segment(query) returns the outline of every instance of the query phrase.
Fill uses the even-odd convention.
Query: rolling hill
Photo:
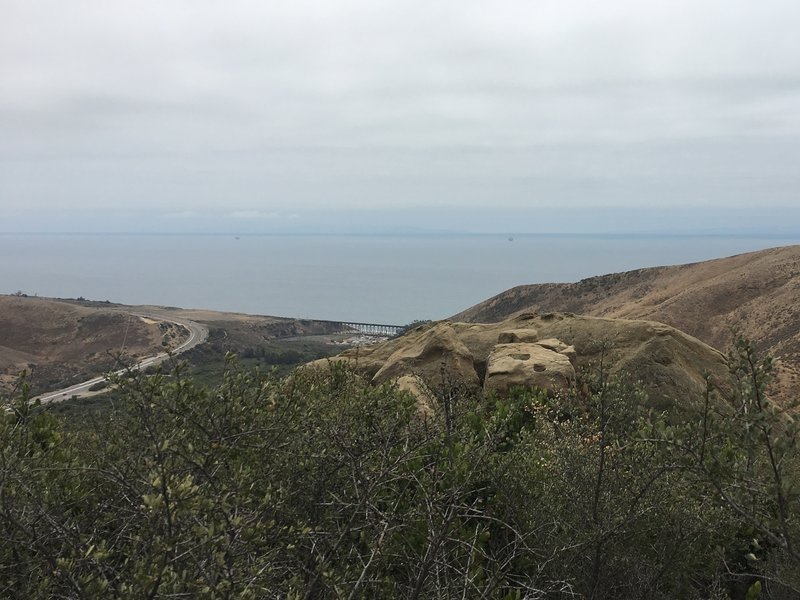
[[[495,296],[453,316],[450,320],[480,323],[501,321],[526,312],[563,312],[602,317],[658,321],[673,326],[719,349],[725,349],[731,342],[734,330],[757,342],[760,348],[774,356],[779,362],[778,376],[780,383],[797,390],[800,382],[800,245],[771,249],[691,264],[650,268],[593,277],[574,283],[520,285]]]

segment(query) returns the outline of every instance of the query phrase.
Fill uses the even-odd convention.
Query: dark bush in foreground
[[[173,377],[135,375],[118,381],[123,399],[97,421],[75,432],[49,413],[18,398],[1,417],[0,440],[0,597],[30,598],[608,598],[797,598],[798,557],[797,433],[792,421],[762,398],[767,368],[742,344],[733,367],[741,391],[737,406],[723,405],[710,392],[699,414],[681,427],[667,426],[657,415],[643,414],[641,393],[620,381],[607,381],[602,371],[584,379],[580,393],[555,399],[524,392],[508,399],[478,397],[454,386],[437,389],[439,404],[434,415],[421,418],[413,399],[389,386],[373,387],[345,368],[295,371],[288,379],[241,371],[232,362],[221,386],[198,387],[177,369]]]

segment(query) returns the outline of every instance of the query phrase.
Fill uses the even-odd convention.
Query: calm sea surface
[[[53,297],[79,297],[133,304],[155,304],[271,315],[396,324],[447,317],[510,287],[527,283],[575,281],[585,277],[637,268],[699,261],[766,248],[800,243],[800,238],[714,236],[646,237],[624,236],[517,236],[511,241],[503,236],[244,236],[198,235],[28,235],[4,234],[0,236],[0,293],[22,292]]]

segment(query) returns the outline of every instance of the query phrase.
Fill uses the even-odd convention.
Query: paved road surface
[[[171,352],[173,356],[186,351],[206,341],[208,334],[208,329],[203,325],[189,320],[177,318],[173,316],[155,312],[146,313],[130,313],[134,315],[158,321],[170,322],[185,327],[189,332],[189,338]],[[106,380],[107,376],[99,376],[85,382],[60,390],[42,395],[36,398],[43,404],[63,401],[75,396],[80,398],[91,394],[89,388]],[[143,369],[160,363],[168,358],[169,354],[165,352],[142,360],[130,369]],[[129,369],[125,368],[115,372],[119,375],[124,373]]]

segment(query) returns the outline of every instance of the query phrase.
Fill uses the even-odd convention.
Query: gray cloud
[[[800,155],[800,6],[792,1],[626,0],[603,4],[585,0],[424,2],[416,0],[278,2],[181,0],[136,2],[34,0],[6,5],[0,30],[0,202],[7,210],[160,210],[263,214],[317,207],[519,206],[558,205],[795,205],[800,178],[795,167]]]

